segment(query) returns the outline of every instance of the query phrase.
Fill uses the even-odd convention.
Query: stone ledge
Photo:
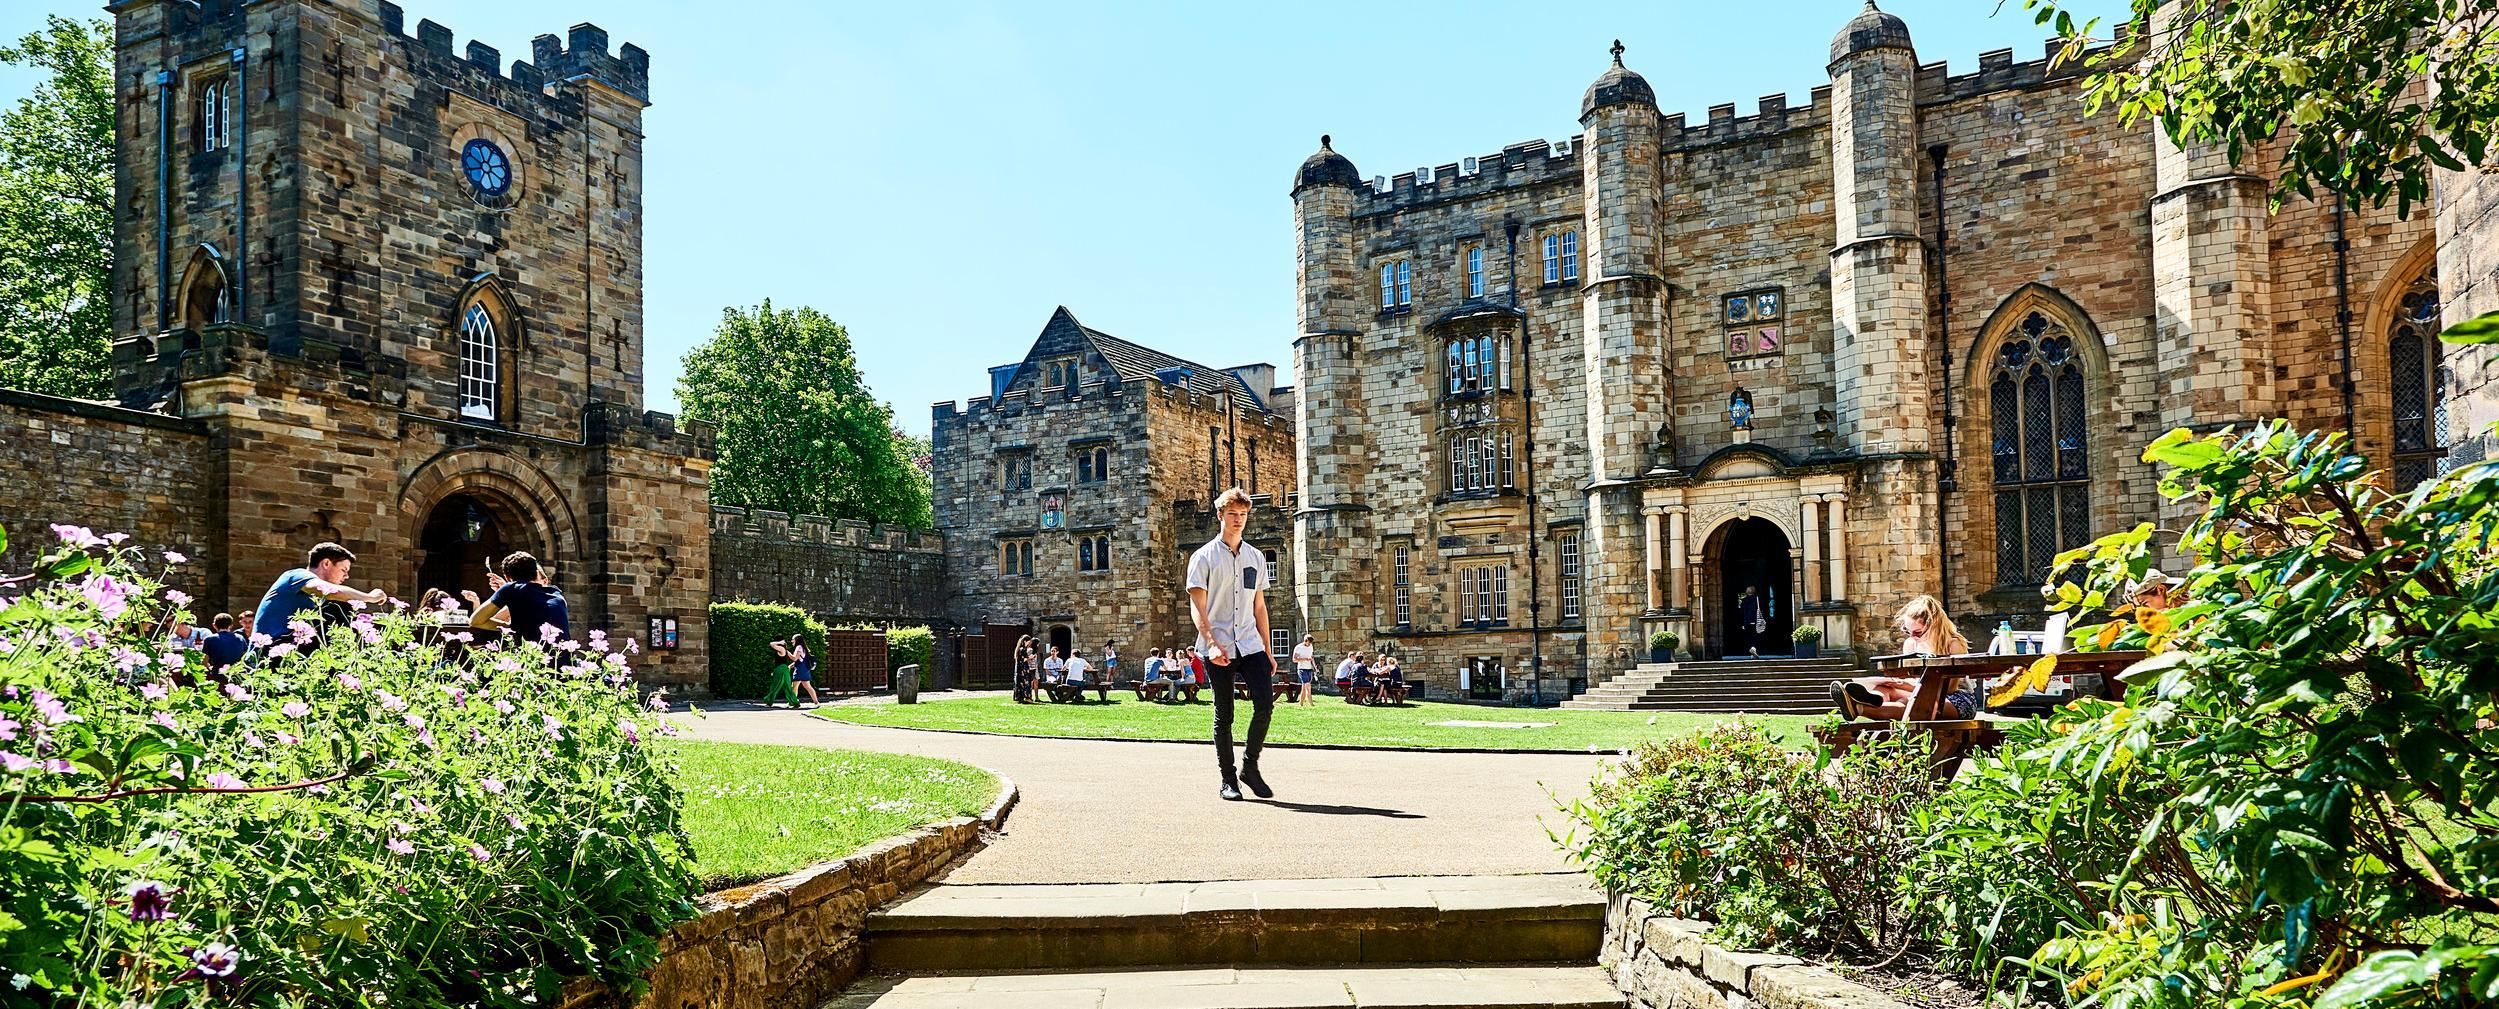
[[[856,978],[864,965],[863,927],[869,913],[984,846],[989,835],[999,830],[1020,795],[1012,780],[990,771],[1000,782],[1000,793],[981,815],[942,821],[872,845],[846,857],[767,880],[702,896],[697,916],[677,924],[663,936],[659,961],[645,974],[651,990],[637,1003],[595,980],[584,979],[568,984],[558,1005],[563,1009],[668,1009],[715,1006],[748,1009],[815,1009]]]
[[[1790,956],[1726,949],[1706,940],[1707,923],[1657,913],[1646,901],[1626,894],[1609,893],[1607,923],[1600,961],[1633,1009],[1726,1007],[1736,1009],[1908,1009],[1907,1005],[1876,989],[1844,979],[1831,971]]]

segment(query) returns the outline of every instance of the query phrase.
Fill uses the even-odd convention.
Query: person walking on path
[[[775,653],[784,660],[791,687],[791,703],[793,708],[798,706],[797,693],[803,689],[811,705],[821,705],[822,701],[812,682],[813,663],[811,654],[804,643],[803,634],[794,634],[787,642],[775,641],[770,644]]]
[[[326,603],[349,603],[380,604],[388,599],[386,592],[358,590],[346,586],[355,556],[339,543],[324,541],[307,550],[305,566],[282,572],[267,590],[254,613],[252,632],[274,642],[289,640],[291,622],[304,610],[324,610]]]
[[[1242,784],[1261,799],[1273,797],[1273,791],[1259,774],[1258,761],[1272,715],[1274,664],[1264,645],[1270,639],[1270,619],[1264,593],[1267,583],[1267,562],[1262,552],[1242,539],[1251,509],[1248,493],[1235,486],[1224,491],[1215,501],[1221,533],[1191,556],[1186,583],[1194,621],[1210,677],[1215,708],[1213,731],[1221,780],[1219,795],[1226,800],[1240,800]],[[1232,730],[1235,682],[1246,685],[1253,709],[1240,765],[1236,774]]]
[[[1299,688],[1298,703],[1302,706],[1312,706],[1315,683],[1316,655],[1312,635],[1305,634],[1293,650],[1292,657]]]
[[[1759,646],[1767,627],[1767,614],[1766,599],[1759,594],[1755,586],[1747,585],[1738,603],[1738,622],[1747,642],[1748,652],[1752,658],[1760,658]]]

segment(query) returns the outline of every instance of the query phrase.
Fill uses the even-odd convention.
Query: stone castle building
[[[483,589],[486,559],[521,548],[552,561],[580,628],[638,635],[673,626],[676,649],[645,652],[643,678],[673,685],[702,683],[709,579],[708,432],[644,410],[641,183],[649,56],[587,24],[533,40],[529,60],[509,63],[482,42],[455,53],[451,30],[426,20],[409,36],[399,6],[374,0],[120,0],[116,14],[115,402],[103,404],[0,391],[0,424],[17,478],[0,485],[0,508],[16,534],[8,561],[22,566],[48,520],[126,531],[143,543],[190,553],[200,609],[248,612],[272,578],[318,540],[337,540],[360,554],[354,580],[412,600],[426,587]]]
[[[1792,626],[1820,627],[1825,648],[1889,649],[1891,614],[1912,595],[1934,593],[1979,638],[2001,617],[2033,621],[2054,553],[2145,521],[2176,527],[2140,447],[2164,431],[2281,418],[2343,432],[2400,487],[2436,471],[2466,429],[2448,423],[2450,389],[2499,389],[2477,354],[2465,379],[2449,374],[2437,343],[2442,267],[2490,292],[2492,200],[2480,179],[2443,178],[2437,216],[2295,201],[2269,213],[2268,179],[2213,149],[2177,147],[2150,125],[2084,114],[2081,70],[1987,52],[1970,73],[1920,61],[1904,21],[1869,5],[1832,40],[1828,83],[1799,106],[1769,95],[1750,116],[1718,105],[1701,122],[1665,112],[1621,51],[1582,97],[1579,134],[1369,179],[1326,138],[1295,176],[1300,322],[1295,352],[1301,485],[1293,551],[1306,622],[1329,647],[1394,646],[1438,689],[1547,696],[1625,669],[1660,629],[1709,657],[1731,649],[1733,600],[1750,585],[1771,601],[1769,653],[1785,652]]]
[[[933,407],[931,446],[935,520],[946,546],[950,618],[966,633],[961,674],[970,684],[1003,684],[1014,640],[1025,632],[1098,660],[1105,640],[1118,641],[1126,677],[1140,674],[1146,649],[1195,643],[1184,583],[1187,557],[1218,532],[1209,504],[1226,487],[1241,486],[1258,503],[1247,538],[1268,553],[1279,576],[1268,594],[1272,629],[1282,638],[1298,634],[1287,511],[1296,484],[1292,387],[1277,387],[1272,364],[1211,369],[1087,327],[1061,306],[1020,361],[990,369],[990,396]]]

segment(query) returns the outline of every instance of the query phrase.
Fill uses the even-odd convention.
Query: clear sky
[[[1860,0],[1765,0],[1607,5],[1451,2],[1101,3],[830,3],[799,0],[405,0],[409,32],[424,17],[522,59],[532,38],[588,19],[651,52],[653,105],[646,114],[646,318],[650,406],[674,410],[678,361],[731,304],[811,304],[848,326],[871,385],[907,431],[927,433],[930,403],[987,394],[986,367],[1018,359],[1057,304],[1093,327],[1217,367],[1267,360],[1289,375],[1295,304],[1289,177],[1326,132],[1368,177],[1495,151],[1507,143],[1574,134],[1580,98],[1618,36],[1669,114],[1730,102],[1749,115],[1758,96],[1784,91],[1794,106],[1825,82],[1828,40],[1861,6]],[[1980,51],[2005,47],[2034,60],[2047,32],[2008,0],[1891,0],[1884,6],[1906,18],[1922,59],[1974,71]],[[17,39],[51,12],[103,18],[98,1],[0,0],[0,38]],[[15,102],[34,82],[25,71],[0,67],[0,101]],[[2116,13],[2121,0],[2087,0],[2086,11]]]

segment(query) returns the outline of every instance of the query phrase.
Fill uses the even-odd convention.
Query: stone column
[[[1665,537],[1665,512],[1662,507],[1653,506],[1644,508],[1645,568],[1646,610],[1651,613],[1661,612],[1665,607],[1663,586],[1666,569],[1664,553]]]
[[[1690,580],[1687,535],[1688,509],[1680,505],[1668,508],[1669,532],[1667,539],[1670,554],[1668,567],[1671,605],[1676,610],[1689,610]]]
[[[1807,498],[1801,502],[1799,530],[1802,541],[1802,563],[1803,573],[1800,603],[1808,604],[1820,602],[1823,597],[1821,586],[1823,563],[1820,547],[1818,502]]]
[[[1846,495],[1835,495],[1825,500],[1826,512],[1825,519],[1830,530],[1830,549],[1828,563],[1830,586],[1829,599],[1835,603],[1849,600],[1847,525],[1845,515]]]

